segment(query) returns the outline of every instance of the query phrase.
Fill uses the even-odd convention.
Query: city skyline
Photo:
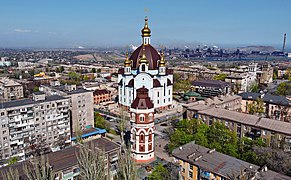
[[[254,2],[249,0],[241,2],[233,2],[229,0],[225,0],[217,2],[205,1],[183,1],[183,3],[174,1],[169,2],[161,1],[141,1],[137,2],[133,1],[103,1],[99,2],[89,1],[85,3],[80,1],[64,1],[60,2],[56,1],[41,1],[31,0],[28,2],[13,0],[2,2],[0,9],[0,14],[2,18],[0,21],[2,27],[0,30],[0,47],[45,47],[54,48],[67,47],[72,48],[81,46],[86,47],[101,47],[124,46],[132,44],[137,45],[141,43],[141,38],[136,38],[141,35],[140,30],[143,27],[142,20],[146,14],[149,18],[149,25],[152,30],[152,44],[165,44],[165,45],[189,43],[230,46],[241,45],[266,45],[275,46],[280,49],[283,42],[283,34],[287,32],[287,49],[291,47],[288,44],[288,35],[291,34],[291,24],[286,22],[291,21],[291,12],[287,10],[291,3],[283,0],[277,1],[268,0],[264,1],[259,0]],[[149,9],[145,13],[144,9]]]

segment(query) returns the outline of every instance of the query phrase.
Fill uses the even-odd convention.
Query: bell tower
[[[130,111],[131,119],[130,117],[131,129],[131,136],[130,140],[131,142],[131,146],[132,158],[138,163],[147,163],[151,162],[155,160],[154,149],[154,105],[150,99],[148,95],[148,89],[143,87],[138,89],[137,90],[137,97],[133,102],[131,106]]]
[[[150,41],[151,31],[148,26],[148,19],[149,18],[145,17],[145,23],[144,28],[140,31],[142,32],[142,36],[143,44],[145,45],[150,44]]]

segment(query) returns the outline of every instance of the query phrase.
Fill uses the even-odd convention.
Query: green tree
[[[96,71],[97,73],[96,68],[92,68],[91,72],[94,73],[96,73]]]
[[[8,165],[11,165],[17,163],[17,161],[20,159],[16,156],[12,157],[11,156],[8,160]]]
[[[38,86],[34,86],[33,91],[34,92],[38,92],[39,91],[39,87]]]
[[[95,127],[105,129],[108,131],[110,130],[110,123],[107,122],[99,113],[95,112],[94,115],[94,121]]]
[[[287,81],[289,82],[283,82],[278,85],[276,92],[276,94],[283,96],[286,96],[291,95],[291,81]]]
[[[155,168],[153,172],[152,171],[152,175],[151,173],[148,178],[150,179],[148,180],[169,180],[171,178],[170,175],[169,171],[161,164],[159,163]]]
[[[69,72],[68,74],[69,78],[76,81],[80,81],[80,74],[79,74],[75,72]]]
[[[278,68],[276,66],[273,70],[273,78],[274,80],[278,78]]]
[[[214,80],[226,81],[225,80],[225,79],[227,76],[227,74],[221,73],[223,74],[219,74],[215,76],[214,75]]]

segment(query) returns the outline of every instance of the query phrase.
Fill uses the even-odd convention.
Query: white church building
[[[160,110],[164,109],[171,108],[172,104],[173,78],[173,70],[166,67],[166,62],[163,53],[159,53],[155,48],[150,45],[150,41],[151,31],[148,26],[148,20],[149,19],[145,18],[145,24],[142,30],[142,45],[137,48],[131,55],[130,57],[126,56],[126,60],[124,62],[124,67],[119,70],[118,77],[119,105],[126,108],[128,110],[133,102],[137,95],[137,89],[144,87],[149,90],[148,92],[149,97],[153,103],[155,110],[160,109]]]

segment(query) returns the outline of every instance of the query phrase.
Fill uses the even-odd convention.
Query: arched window
[[[149,142],[153,141],[152,140],[152,133],[150,131],[149,136]]]
[[[145,136],[142,132],[140,135],[140,142],[144,142],[145,140]]]
[[[142,68],[141,68],[144,73],[145,70],[145,66],[146,65],[142,64]]]
[[[140,122],[144,122],[145,121],[145,117],[142,113],[140,116],[139,114],[139,118]]]

